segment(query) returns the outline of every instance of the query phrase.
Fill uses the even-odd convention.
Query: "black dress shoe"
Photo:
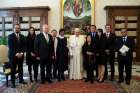
[[[114,81],[114,78],[110,78],[110,81]]]
[[[84,81],[87,82],[91,80],[87,79]]]
[[[90,82],[92,85],[94,83],[92,79]]]
[[[38,81],[36,78],[35,80],[36,84]]]
[[[123,80],[120,80],[116,83],[123,83]]]
[[[33,80],[30,80],[31,83],[33,83]]]
[[[61,77],[63,78],[61,79],[65,81],[65,77]]]
[[[12,84],[11,88],[16,88],[15,84]]]
[[[61,82],[61,79],[58,79],[58,82]]]
[[[103,83],[104,82],[104,78],[103,80],[99,80],[96,82],[100,83]]]
[[[130,81],[126,81],[126,84],[129,85],[130,85]]]
[[[27,84],[27,82],[23,81],[18,83],[22,84]]]
[[[45,81],[41,81],[41,84],[45,84]]]
[[[49,83],[53,83],[53,81],[49,80],[46,81]]]

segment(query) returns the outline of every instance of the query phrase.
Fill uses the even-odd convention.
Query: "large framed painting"
[[[74,28],[79,28],[81,29],[81,33],[84,34],[86,33],[85,30],[84,30],[87,25],[94,24],[95,22],[95,4],[94,0],[61,0],[61,28],[62,26],[65,30],[67,32],[65,33],[69,35],[73,34]]]

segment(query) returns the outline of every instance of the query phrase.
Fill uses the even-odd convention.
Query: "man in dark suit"
[[[41,83],[43,84],[45,83],[45,79],[48,79],[46,80],[50,83],[52,83],[51,78],[52,74],[51,73],[52,63],[51,61],[53,57],[54,59],[54,55],[53,50],[54,52],[53,43],[53,39],[51,35],[49,33],[49,28],[47,24],[44,24],[42,28],[42,33],[40,33],[40,34],[36,36],[34,46],[35,52],[37,56],[37,60],[40,60],[41,76]],[[46,73],[45,75],[45,71],[46,69]]]
[[[119,79],[118,83],[122,83],[124,80],[124,74],[123,76],[124,68],[125,68],[126,77],[125,78],[126,84],[128,85],[130,84],[131,76],[132,64],[133,54],[134,44],[134,40],[131,38],[127,36],[127,32],[126,29],[122,29],[121,33],[122,35],[123,36],[117,39],[117,44],[118,58],[118,65]],[[127,48],[122,48],[125,46]]]
[[[106,25],[105,26],[106,31],[103,35],[103,39],[105,43],[105,77],[104,78],[106,79],[108,74],[107,65],[108,61],[109,62],[111,70],[111,78],[110,79],[111,81],[114,80],[114,76],[115,70],[114,66],[115,52],[115,44],[116,38],[115,34],[110,31],[112,31],[111,27],[112,26],[108,24]]]
[[[51,33],[52,33],[53,40],[54,54],[54,59],[52,59],[53,68],[52,66],[53,74],[53,79],[57,79],[58,77],[58,72],[57,74],[58,70],[58,63],[56,58],[57,58],[56,52],[57,50],[58,41],[57,36],[57,32],[54,28]]]
[[[90,33],[87,33],[91,35],[94,47],[96,51],[95,52],[95,60],[97,58],[98,54],[97,50],[98,52],[98,45],[99,37],[97,32],[96,31],[96,26],[95,25],[91,25],[90,28]],[[96,77],[98,77],[98,60],[96,60],[95,63]]]
[[[20,25],[18,24],[17,23],[14,27],[14,33],[10,34],[8,37],[8,41],[9,53],[9,57],[11,65],[11,74],[12,88],[15,88],[15,78],[16,70],[18,67],[19,77],[19,83],[26,84],[26,82],[24,82],[23,77],[23,62],[24,58],[25,46],[25,39],[23,35],[21,34],[20,33]]]

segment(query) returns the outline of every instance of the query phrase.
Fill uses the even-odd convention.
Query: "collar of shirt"
[[[15,33],[16,37],[19,38],[19,33]]]
[[[95,36],[96,34],[96,32],[92,32],[92,36]]]
[[[106,35],[110,35],[110,32],[106,32]]]
[[[49,39],[48,34],[47,35],[44,31],[43,34],[45,38],[47,41],[48,43]]]
[[[122,38],[126,40],[127,38],[127,37],[126,35],[125,37]]]

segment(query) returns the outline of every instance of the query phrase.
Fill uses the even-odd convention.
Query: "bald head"
[[[80,29],[79,28],[75,28],[74,32],[76,36],[79,36],[80,34]]]
[[[46,24],[45,23],[42,27],[43,32],[48,33],[49,31],[49,26]]]

